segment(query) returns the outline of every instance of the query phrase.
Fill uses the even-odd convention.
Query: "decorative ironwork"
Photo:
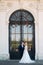
[[[10,22],[15,24],[16,23],[20,24],[21,23],[25,24],[28,20],[28,24],[30,22],[31,23],[32,22],[33,23],[34,22],[34,18],[32,14],[29,12],[25,10],[18,10],[14,12],[13,12],[10,17],[9,20]]]

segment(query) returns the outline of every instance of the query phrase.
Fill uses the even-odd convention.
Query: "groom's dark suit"
[[[21,58],[23,54],[24,48],[24,44],[22,47],[21,43],[19,47],[18,50],[19,48],[20,58]]]

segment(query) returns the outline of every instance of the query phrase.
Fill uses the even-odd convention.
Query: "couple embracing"
[[[22,57],[19,62],[20,63],[34,63],[36,61],[31,60],[30,55],[29,57],[28,51],[27,42],[24,42],[24,40],[20,46],[19,45],[19,50],[21,54],[21,58]]]

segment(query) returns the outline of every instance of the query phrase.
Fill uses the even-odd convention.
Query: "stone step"
[[[25,63],[27,64],[19,63],[19,60],[3,60],[5,61],[0,61],[0,65],[43,65],[43,60],[41,61],[37,61],[34,63],[28,63],[30,64]]]

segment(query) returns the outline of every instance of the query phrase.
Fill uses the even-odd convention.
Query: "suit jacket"
[[[21,44],[19,47],[20,48],[18,48],[20,53],[23,53],[24,49],[24,45],[23,48]]]

